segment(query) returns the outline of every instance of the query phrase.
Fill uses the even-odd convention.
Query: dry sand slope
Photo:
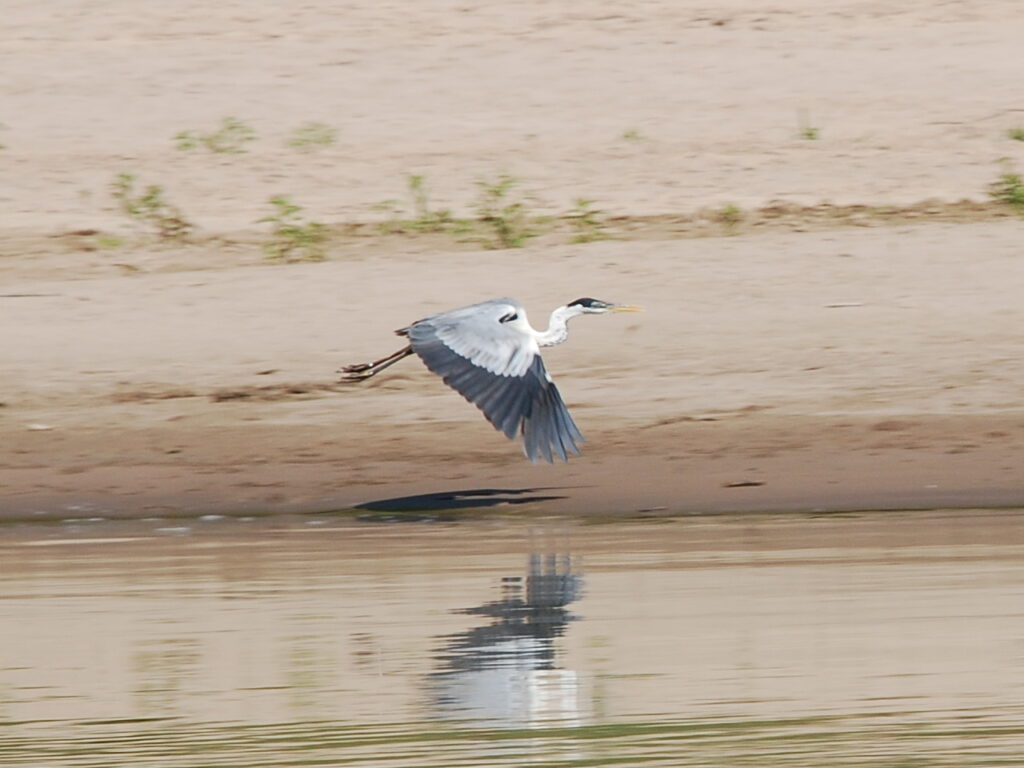
[[[1024,504],[1024,267],[1021,220],[984,200],[1004,161],[1024,166],[1024,144],[1007,136],[1024,122],[1018,75],[1020,10],[1016,2],[838,2],[605,3],[305,3],[298,9],[265,2],[103,6],[69,0],[56,4],[9,2],[5,9],[0,156],[0,324],[4,370],[0,412],[0,513],[9,516],[331,508],[376,498],[457,488],[543,488],[550,511],[690,510]],[[504,293],[523,299],[537,325],[551,307],[582,295],[645,304],[646,315],[578,319],[570,343],[545,357],[589,442],[581,459],[555,467],[531,467],[465,403],[410,360],[375,384],[355,389],[334,386],[335,367],[392,350],[391,330],[425,314]],[[583,197],[608,213],[616,240],[572,245],[564,223],[520,250],[485,250],[447,235],[377,235],[381,200],[404,199],[406,176],[424,174],[434,207],[471,215],[481,182],[511,173],[532,212],[558,217]],[[327,264],[266,265],[260,246],[274,194],[288,194],[333,232]],[[158,186],[199,229],[189,243],[169,245],[142,236],[109,196],[118,172]],[[175,149],[176,133],[212,131],[229,115],[256,131],[240,155]],[[304,152],[287,144],[296,127],[310,120],[337,128],[336,143]],[[719,214],[728,203],[742,214],[734,225]],[[828,201],[857,209],[798,208]]]

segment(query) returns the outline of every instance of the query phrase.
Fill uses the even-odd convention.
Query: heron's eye
[[[499,318],[499,322],[506,323],[514,321],[518,318],[518,314],[514,312],[508,313]]]

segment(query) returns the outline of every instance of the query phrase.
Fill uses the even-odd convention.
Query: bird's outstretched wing
[[[522,311],[512,300],[496,300],[432,316],[400,331],[409,338],[413,350],[433,372],[480,409],[491,424],[510,438],[522,434],[525,455],[534,462],[541,458],[551,463],[556,455],[563,460],[580,453],[577,443],[585,440],[571,417],[557,389],[546,371],[535,340],[503,319]]]

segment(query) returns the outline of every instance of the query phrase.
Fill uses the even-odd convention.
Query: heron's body
[[[346,381],[363,381],[412,354],[418,355],[428,368],[480,409],[491,424],[510,438],[522,434],[524,451],[531,461],[561,459],[580,454],[578,444],[584,439],[569,413],[540,356],[540,347],[562,343],[568,336],[568,319],[581,314],[635,310],[592,299],[580,299],[553,311],[547,331],[537,331],[529,325],[524,307],[513,299],[502,298],[432,315],[395,332],[409,339],[409,346],[373,363],[348,366],[342,369]]]

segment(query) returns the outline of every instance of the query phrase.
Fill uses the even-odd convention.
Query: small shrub
[[[332,145],[336,142],[338,131],[331,126],[320,122],[310,121],[301,125],[294,130],[288,140],[288,146],[306,152],[312,151]]]
[[[628,141],[639,142],[646,141],[649,139],[637,129],[633,128],[624,131],[621,136],[621,139]]]
[[[288,262],[303,261],[323,261],[326,257],[327,229],[321,222],[303,220],[301,214],[302,208],[294,203],[286,196],[275,196],[268,201],[276,209],[273,214],[260,219],[258,223],[269,223],[273,225],[270,239],[261,246],[269,259]]]
[[[421,232],[434,232],[457,231],[466,224],[455,219],[448,208],[435,210],[431,208],[424,174],[408,174],[407,179],[407,187],[412,211],[406,211],[398,200],[385,200],[373,208],[392,214],[381,226],[382,232],[393,233],[414,231]]]
[[[1007,204],[1019,212],[1024,213],[1024,178],[1007,167],[997,180],[989,185],[989,195],[996,201]]]
[[[594,201],[580,198],[575,201],[575,205],[567,217],[575,233],[571,241],[573,243],[585,243],[608,239],[610,236],[604,230],[604,224],[601,211],[592,208]]]
[[[163,240],[184,240],[195,228],[194,224],[187,220],[180,209],[165,199],[163,187],[156,185],[149,185],[142,192],[136,189],[136,176],[128,173],[119,173],[111,184],[111,194],[118,203],[120,208],[137,226]]]
[[[1011,140],[1020,141],[1024,142],[1024,127],[1015,127],[1007,131],[1007,135]]]
[[[535,217],[531,217],[525,203],[511,198],[512,189],[519,183],[515,178],[503,174],[494,182],[477,182],[480,192],[475,208],[479,223],[489,234],[474,238],[488,248],[497,249],[523,247],[528,240],[540,234],[533,226],[540,221]]]
[[[409,196],[409,207],[404,207],[400,201],[393,199],[386,200],[374,206],[374,209],[390,214],[388,220],[379,225],[381,230],[387,234],[414,232],[447,232],[454,235],[464,233],[472,225],[467,220],[455,218],[449,209],[433,209],[430,205],[425,176],[420,174],[408,174],[407,179],[407,188]]]
[[[256,135],[254,129],[234,117],[225,117],[216,131],[204,134],[193,131],[182,131],[174,137],[177,149],[183,151],[191,151],[202,147],[211,152],[225,154],[240,154],[246,152],[245,145],[255,140]]]
[[[744,217],[742,209],[735,205],[731,204],[726,204],[716,211],[713,218],[724,227],[728,233],[732,233],[742,221]]]
[[[414,216],[413,223],[414,228],[425,231],[442,231],[448,228],[454,221],[450,211],[446,209],[433,210],[430,206],[429,199],[424,176],[419,174],[410,174],[407,178],[408,190],[412,200]]]

